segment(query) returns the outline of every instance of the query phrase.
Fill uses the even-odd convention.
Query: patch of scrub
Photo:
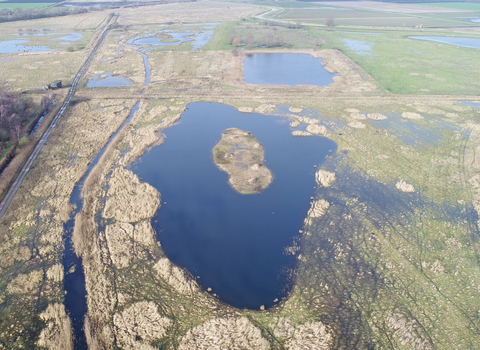
[[[31,41],[29,40],[22,39],[18,40],[9,40],[0,42],[0,53],[11,53],[34,52],[40,52],[50,51],[54,50],[47,46],[25,46],[23,45]]]
[[[403,179],[399,181],[398,181],[395,186],[397,189],[403,192],[408,193],[414,192],[415,190],[413,185],[409,184],[404,180]]]
[[[341,39],[346,45],[349,49],[353,51],[357,54],[361,56],[373,56],[375,55],[371,52],[374,44],[372,43],[368,43],[363,41],[351,39],[348,39],[344,38],[346,39]]]
[[[410,39],[414,39],[421,40],[437,42],[452,45],[461,47],[470,48],[480,49],[480,38],[453,37],[428,36],[409,36]]]
[[[221,140],[217,143],[213,149],[214,161],[219,168],[229,174],[229,183],[238,192],[244,194],[251,194],[264,190],[271,182],[273,177],[271,171],[264,165],[264,149],[260,142],[249,132],[235,128],[231,128],[223,131]]]
[[[110,87],[129,86],[133,85],[127,78],[120,76],[112,76],[112,72],[107,72],[107,73],[95,75],[87,84],[87,88],[102,87]]]
[[[265,350],[270,349],[270,345],[268,341],[262,337],[262,333],[260,329],[256,327],[245,317],[237,318],[233,317],[227,318],[218,318],[212,319],[192,329],[180,340],[179,350],[200,349],[209,349],[213,348],[224,349],[252,349]]]

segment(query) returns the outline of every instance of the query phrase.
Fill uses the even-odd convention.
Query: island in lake
[[[229,183],[238,192],[244,194],[250,194],[258,192],[268,187],[271,182],[273,177],[271,171],[264,165],[264,150],[261,144],[250,132],[235,128],[230,128],[223,131],[221,140],[217,143],[213,149],[214,160],[216,165],[222,170],[229,174]]]

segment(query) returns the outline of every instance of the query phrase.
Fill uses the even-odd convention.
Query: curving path
[[[62,106],[56,115],[31,154],[0,204],[0,219],[2,218],[15,195],[39,153],[43,147],[51,133],[67,108],[72,98],[75,93],[78,82],[93,58],[109,30],[110,20],[106,25],[103,33],[92,51],[90,55],[73,80],[70,90]]]

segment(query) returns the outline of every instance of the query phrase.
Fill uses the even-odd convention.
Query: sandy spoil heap
[[[257,139],[249,132],[234,128],[226,129],[222,134],[222,138],[213,149],[214,161],[219,168],[229,174],[229,183],[234,189],[243,194],[249,194],[261,191],[267,187],[271,182],[273,177],[271,172],[264,164],[264,151],[263,147]]]

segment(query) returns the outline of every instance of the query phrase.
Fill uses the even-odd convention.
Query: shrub
[[[0,128],[0,140],[1,142],[5,142],[9,140],[10,138],[10,133],[6,130],[2,128]]]
[[[30,142],[30,138],[28,134],[23,134],[20,139],[19,142],[19,146],[22,147],[26,145]]]

